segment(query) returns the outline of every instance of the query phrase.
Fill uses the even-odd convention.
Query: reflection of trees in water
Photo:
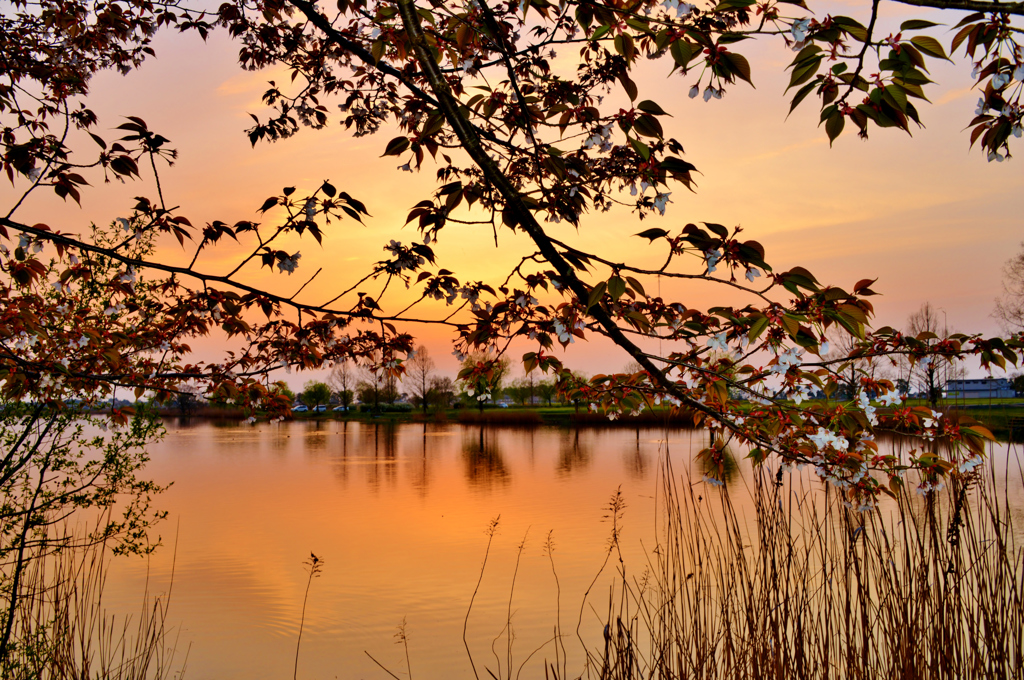
[[[476,436],[466,437],[463,442],[463,456],[466,466],[466,478],[472,484],[477,485],[506,484],[510,481],[509,474],[495,436],[485,436],[485,428],[481,426]]]
[[[578,470],[585,470],[591,462],[591,453],[589,447],[585,443],[581,445],[578,428],[571,433],[564,433],[561,440],[557,469],[560,474],[570,474]]]
[[[383,423],[374,423],[372,431],[368,435],[367,445],[372,447],[375,464],[369,465],[368,482],[371,488],[375,490],[379,488],[383,479],[392,488],[397,485],[397,473],[398,469],[397,456],[397,426],[393,421]]]
[[[649,455],[642,450],[640,438],[640,431],[638,427],[636,431],[635,446],[626,450],[624,456],[624,466],[629,474],[636,479],[642,479],[646,477],[650,468],[650,464]]]
[[[417,490],[421,496],[425,496],[428,488],[431,475],[430,462],[431,455],[437,446],[436,437],[428,437],[428,425],[425,421],[422,425],[421,441],[418,450],[417,461],[413,468],[413,475],[412,484],[413,488]]]
[[[326,424],[322,421],[316,421],[307,425],[307,429],[304,433],[305,437],[304,446],[306,454],[312,454],[325,453],[327,450],[328,433],[326,429]]]
[[[350,471],[348,457],[349,452],[348,429],[349,422],[346,420],[341,422],[340,439],[340,445],[337,450],[333,452],[336,459],[333,466],[336,475],[341,481],[343,487],[347,485]]]

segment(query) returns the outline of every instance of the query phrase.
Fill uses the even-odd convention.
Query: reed
[[[163,597],[152,597],[147,587],[137,614],[119,620],[105,611],[103,599],[109,556],[101,544],[41,555],[29,561],[13,611],[11,644],[7,657],[0,662],[0,675],[7,680],[159,680],[183,675],[185,663],[175,664],[176,643],[167,624],[169,593]]]
[[[1018,677],[1024,664],[1024,554],[1019,533],[1020,509],[1010,506],[1005,478],[998,481],[991,472],[951,480],[947,490],[924,497],[902,491],[890,506],[864,514],[848,508],[839,490],[795,493],[783,479],[763,469],[755,474],[752,492],[754,511],[740,510],[726,489],[714,491],[676,476],[667,460],[662,467],[662,537],[642,575],[633,576],[620,569],[618,593],[610,605],[602,644],[588,644],[586,676],[605,680],[664,679],[989,678]]]

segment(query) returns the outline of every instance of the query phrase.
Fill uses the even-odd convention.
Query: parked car
[[[332,411],[337,412],[346,412],[349,408],[343,405],[340,405],[333,408]]]
[[[318,405],[313,408],[313,412],[325,412],[328,406],[324,405]]]
[[[306,412],[309,410],[307,406],[302,404],[300,404],[296,406],[293,406],[292,411],[293,412]]]

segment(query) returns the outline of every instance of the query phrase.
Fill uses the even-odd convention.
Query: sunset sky
[[[737,84],[719,101],[686,98],[694,79],[668,75],[670,60],[647,63],[637,80],[642,98],[654,99],[674,117],[661,119],[668,135],[680,140],[700,172],[696,194],[675,186],[665,218],[640,222],[626,210],[585,215],[578,234],[564,224],[551,230],[557,236],[616,260],[652,264],[664,260],[664,246],[631,236],[654,225],[673,231],[690,222],[706,221],[743,226],[746,236],[762,242],[776,271],[804,265],[822,281],[849,288],[860,278],[877,278],[876,325],[904,326],[908,315],[927,301],[942,310],[954,330],[998,333],[998,324],[991,316],[1004,262],[1020,249],[1024,233],[1024,168],[1020,159],[990,164],[978,149],[970,151],[967,127],[978,101],[967,65],[929,63],[937,87],[919,108],[926,126],[909,137],[904,132],[875,129],[867,142],[848,131],[830,148],[812,98],[786,120],[789,52],[776,40],[738,45],[752,63],[755,88]],[[248,114],[266,115],[260,99],[269,79],[287,80],[284,72],[243,72],[237,65],[238,46],[218,31],[205,44],[196,36],[165,33],[156,40],[157,58],[127,77],[105,72],[93,81],[91,105],[100,116],[100,134],[114,140],[121,116],[136,115],[173,142],[180,153],[178,164],[162,173],[165,196],[198,226],[213,221],[263,220],[255,213],[265,198],[290,185],[307,192],[326,180],[364,202],[372,216],[363,227],[349,219],[326,227],[323,248],[308,238],[283,246],[303,253],[299,268],[293,276],[253,270],[246,280],[291,294],[320,266],[325,269],[302,294],[305,301],[325,301],[362,276],[390,239],[412,242],[419,234],[402,226],[409,209],[433,189],[433,165],[414,175],[395,171],[402,160],[380,156],[393,131],[356,139],[335,122],[323,131],[304,129],[293,139],[252,147],[243,131],[252,124]],[[439,263],[464,279],[500,282],[518,257],[532,250],[524,237],[505,231],[495,249],[490,229],[448,226],[437,249]],[[151,184],[103,184],[96,174],[80,208],[40,192],[15,217],[68,231],[126,214],[135,195],[156,195]],[[588,373],[622,369],[629,357],[599,341],[571,346],[565,362]],[[742,301],[706,285],[672,289],[666,283],[661,292],[695,308]],[[952,26],[961,17],[886,4],[883,23],[895,28],[903,18],[929,16]],[[416,329],[445,372],[455,372],[446,335]],[[241,250],[222,249],[200,260],[203,271],[225,273]],[[869,2],[831,3],[830,9],[865,20]],[[948,47],[950,33],[938,28],[935,34]],[[296,387],[311,375],[288,377]],[[9,185],[0,190],[5,200],[12,195]],[[164,245],[172,258],[177,244]]]

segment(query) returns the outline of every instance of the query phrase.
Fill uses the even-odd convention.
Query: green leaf
[[[749,331],[748,332],[748,342],[752,343],[765,331],[768,326],[769,321],[767,317],[761,316],[753,322]]]
[[[403,137],[397,137],[390,141],[387,146],[383,155],[383,156],[394,155],[400,155],[410,147],[410,141],[407,137],[401,136]]]
[[[693,58],[694,52],[692,46],[684,40],[678,40],[671,44],[669,51],[678,66],[685,68]]]
[[[646,161],[650,159],[650,148],[638,139],[628,138],[631,145],[637,152]]]
[[[841,133],[845,125],[845,118],[841,112],[836,111],[830,115],[826,123],[826,133],[828,134],[830,142],[830,146]]]
[[[375,63],[379,63],[383,57],[386,47],[386,43],[382,40],[375,40],[371,46],[371,55],[373,58]]]
[[[795,68],[792,74],[790,82],[786,89],[788,90],[793,87],[805,82],[814,76],[823,58],[819,55],[808,60]]]
[[[725,52],[724,56],[731,66],[731,70],[742,79],[753,85],[751,78],[751,68],[749,62],[744,56],[737,53],[729,52]]]
[[[627,60],[630,63],[635,55],[635,46],[632,38],[629,34],[623,33],[616,36],[614,40],[614,46],[617,52]]]
[[[724,226],[719,224],[711,223],[703,222],[708,228],[717,235],[724,239],[728,237],[729,230]]]
[[[791,63],[790,66],[797,66],[813,56],[821,52],[821,48],[813,43],[803,47]]]
[[[611,29],[611,25],[606,24],[598,27],[591,36],[589,40],[595,41],[600,39],[604,37]]]
[[[793,98],[789,111],[790,114],[818,85],[818,81],[814,81],[804,85]]]
[[[867,29],[859,22],[849,17],[841,16],[835,16],[833,19],[834,24],[857,40],[863,42],[867,39]]]
[[[625,282],[620,276],[611,276],[607,283],[607,291],[613,300],[617,300],[625,291]]]
[[[941,25],[931,21],[916,19],[912,19],[903,22],[900,27],[900,31],[919,30]]]
[[[606,282],[602,281],[595,286],[591,291],[589,295],[586,309],[588,311],[601,300],[606,290]]]
[[[795,339],[799,333],[800,327],[799,320],[788,314],[784,314],[781,320],[781,324],[788,334]]]
[[[640,134],[649,137],[661,138],[663,135],[663,130],[661,125],[658,120],[649,114],[642,114],[635,119],[633,124],[636,131]]]
[[[667,157],[658,162],[659,167],[669,173],[678,173],[683,174],[696,169],[694,165],[681,159],[674,157]]]
[[[915,36],[910,40],[915,46],[923,52],[931,56],[942,59],[949,60],[941,44],[934,38],[930,36]]]
[[[629,276],[624,277],[632,289],[644,297],[647,297],[644,289],[640,282],[636,279]]]
[[[652,115],[670,115],[665,111],[656,103],[650,100],[643,100],[638,104],[636,108]]]
[[[651,228],[634,235],[648,239],[652,242],[657,239],[667,236],[668,232],[666,230],[659,228]]]
[[[638,94],[638,89],[636,84],[629,77],[626,71],[623,71],[619,76],[619,80],[631,101],[635,100]]]

